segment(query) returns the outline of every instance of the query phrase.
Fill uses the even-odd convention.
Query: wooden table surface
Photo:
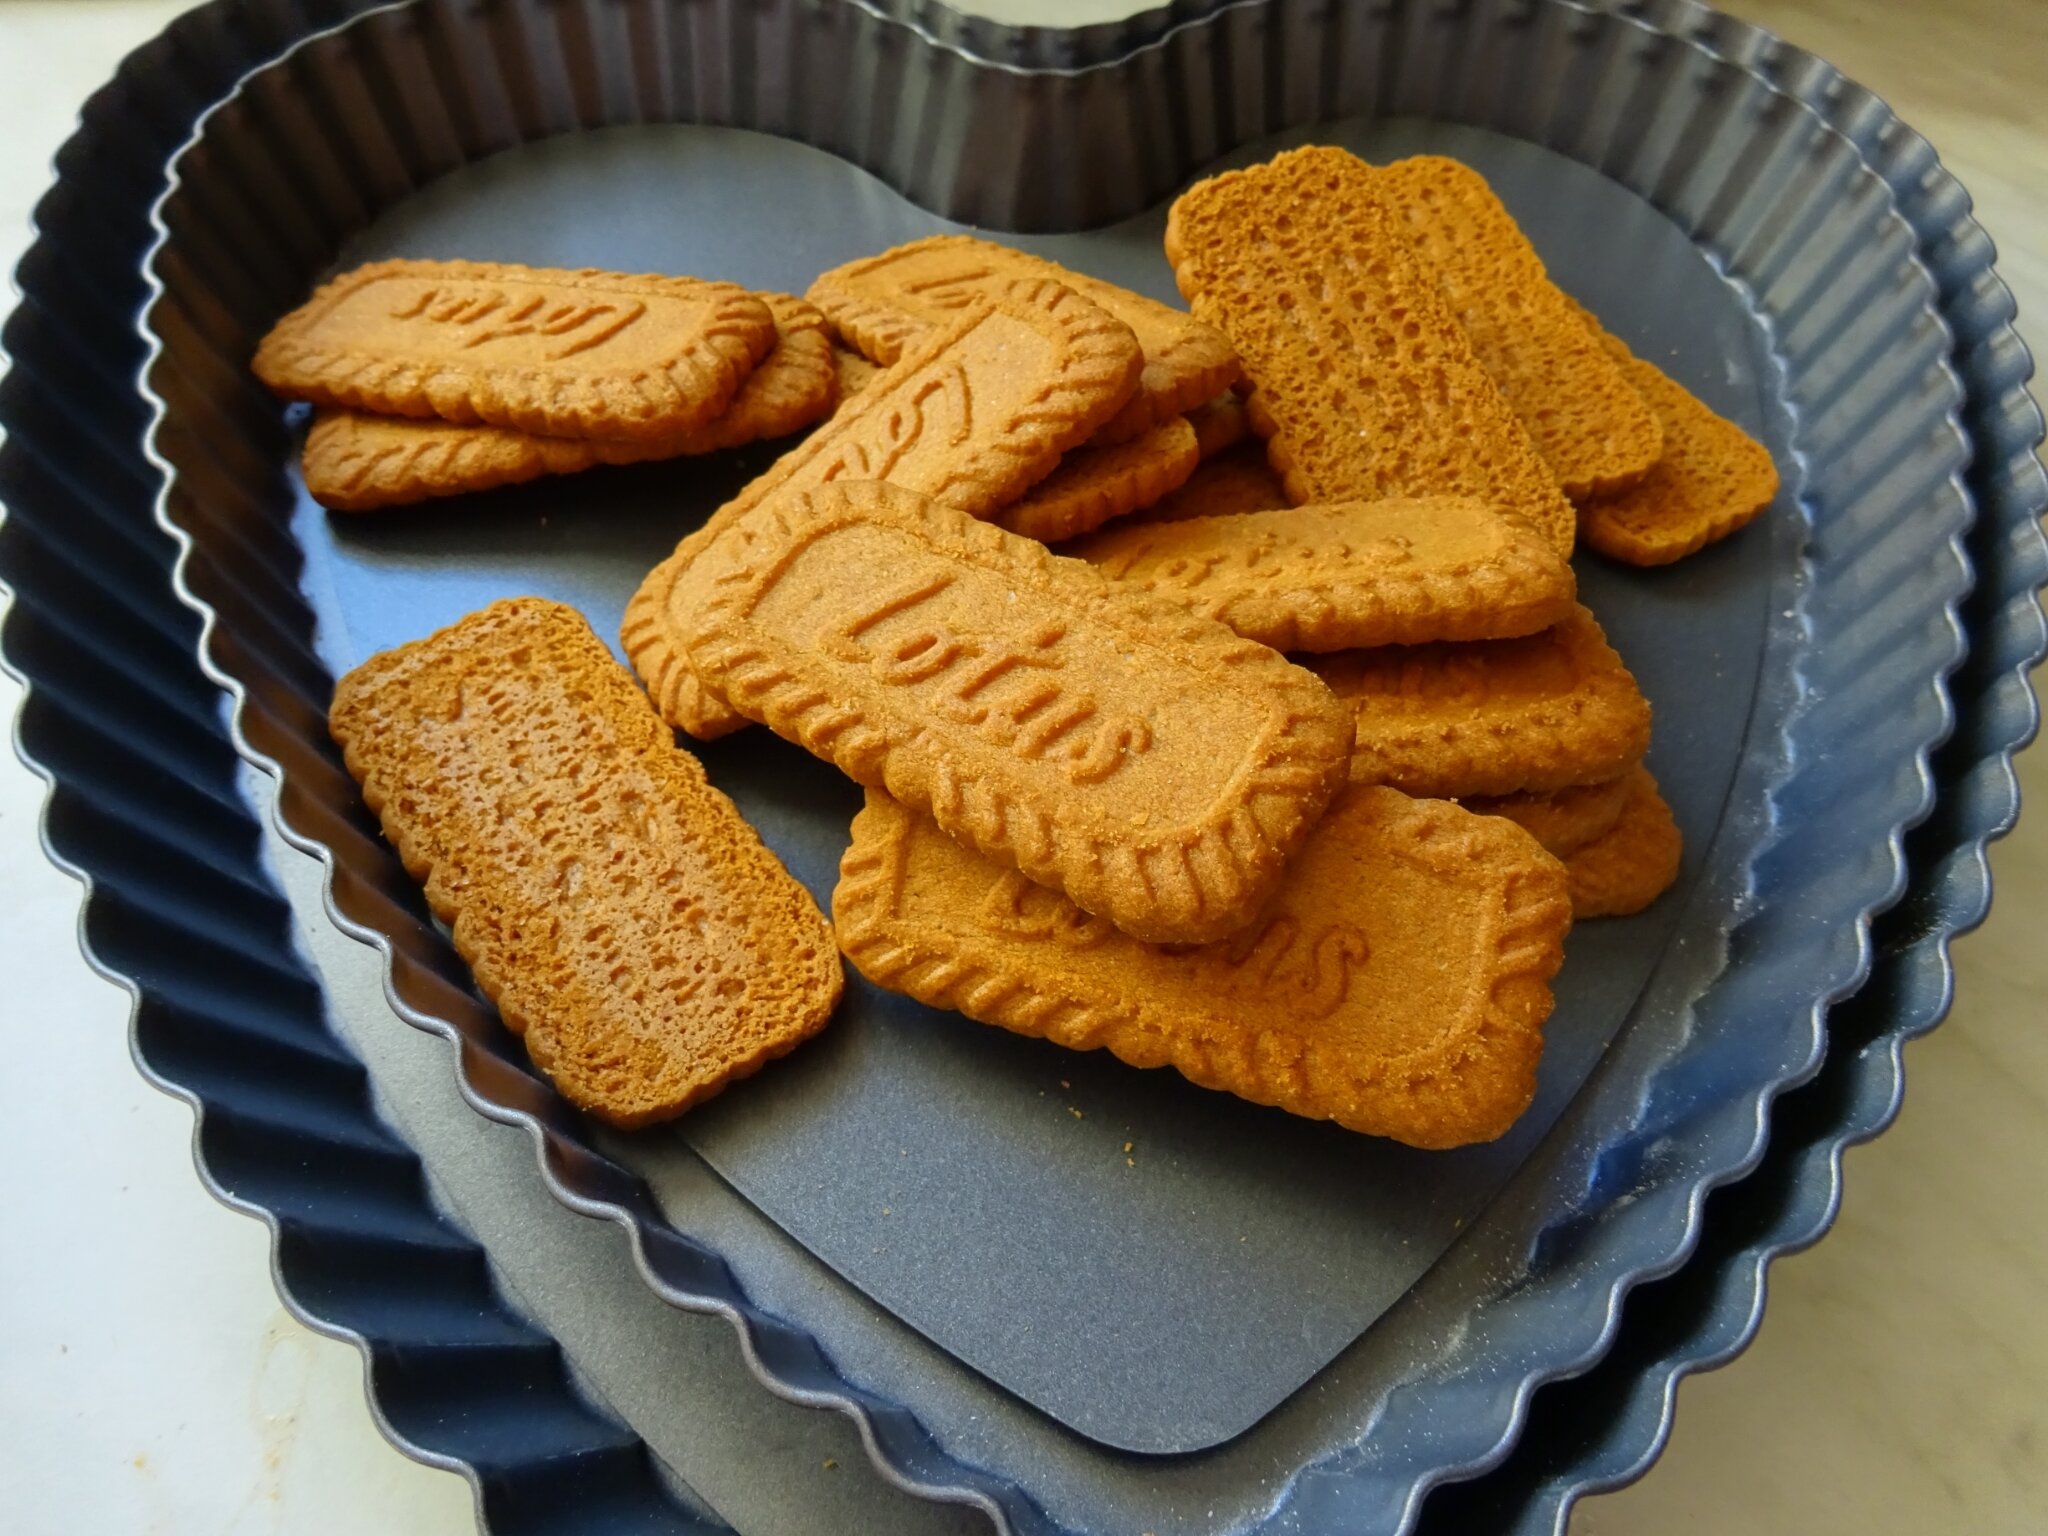
[[[84,970],[71,943],[77,888],[42,864],[33,839],[39,786],[0,753],[0,1043],[18,1079],[41,1087],[0,1129],[10,1165],[39,1169],[1,1194],[11,1249],[41,1254],[35,1266],[0,1264],[0,1499],[9,1531],[266,1532],[286,1536],[378,1530],[429,1536],[472,1529],[469,1493],[455,1477],[403,1461],[370,1427],[354,1352],[292,1323],[270,1291],[263,1229],[212,1204],[188,1164],[189,1112],[145,1086],[127,1059],[122,995]],[[1818,1249],[1778,1265],[1759,1341],[1732,1366],[1683,1387],[1670,1450],[1642,1483],[1579,1508],[1575,1536],[1717,1536],[1733,1532],[1844,1536],[1897,1532],[2019,1536],[2048,1528],[2048,1028],[2048,947],[2034,933],[2048,907],[2048,754],[2021,760],[2033,814],[1992,856],[1999,892],[1991,922],[1958,945],[1958,1004],[1948,1023],[1908,1052],[1909,1089],[1901,1122],[1878,1143],[1849,1154],[1842,1220]],[[1817,51],[1893,101],[1971,187],[2038,344],[2048,345],[2048,0],[1736,0],[1729,8]],[[0,0],[0,262],[10,267],[53,151],[84,94],[181,7],[176,0]],[[1132,10],[1131,0],[980,0],[976,8],[1050,23]],[[72,1241],[79,1209],[125,1213],[87,1253]],[[88,1146],[60,1163],[35,1151],[75,1134],[88,1105],[97,1129]],[[0,719],[12,714],[16,691],[0,680]]]

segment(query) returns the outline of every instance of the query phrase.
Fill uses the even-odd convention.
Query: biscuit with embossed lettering
[[[910,348],[890,369],[687,538],[646,578],[628,605],[621,635],[623,647],[666,720],[705,740],[737,729],[745,720],[699,683],[679,643],[689,610],[706,594],[691,576],[695,555],[731,521],[768,498],[840,480],[886,480],[982,518],[1017,499],[1123,406],[1137,385],[1143,358],[1131,328],[1057,284],[1024,279],[964,311],[951,326]]]
[[[1565,621],[1536,635],[1516,639],[1381,648],[1310,657],[1306,662],[1357,714],[1357,742],[1351,777],[1359,781],[1390,784],[1411,794],[1452,798],[1549,790],[1614,778],[1641,760],[1649,744],[1651,708],[1589,611],[1580,606]]]
[[[1619,491],[1641,482],[1657,463],[1664,446],[1660,420],[1587,325],[1576,304],[1551,282],[1540,256],[1479,172],[1454,160],[1425,154],[1378,167],[1372,179],[1430,267],[1481,363],[1525,427],[1566,495],[1575,500]]]
[[[1219,517],[1281,509],[1292,503],[1268,464],[1263,443],[1253,442],[1227,450],[1200,464],[1180,488],[1128,517],[1131,525],[1177,522],[1192,518]]]
[[[872,788],[855,822],[832,905],[835,932],[845,953],[873,983],[972,1018],[1079,1050],[1104,1048],[1136,1067],[1170,1066],[1200,1085],[1420,1147],[1443,1148],[1499,1137],[1530,1103],[1570,911],[1562,868],[1517,827],[1380,787],[1349,789],[1311,833],[1270,902],[1241,934],[1202,947],[1164,949],[1135,941],[1066,899],[959,845],[928,820]]]
[[[1605,836],[1618,822],[1629,797],[1633,777],[1626,773],[1605,781],[1548,791],[1523,791],[1500,796],[1462,796],[1460,803],[1477,814],[1499,816],[1515,822],[1555,856],[1565,858]]]
[[[1584,541],[1611,558],[1642,566],[1667,565],[1741,529],[1763,512],[1776,496],[1780,479],[1769,451],[1735,424],[1717,414],[1653,364],[1634,356],[1625,344],[1602,329],[1591,315],[1580,311],[1661,419],[1664,442],[1663,458],[1642,482],[1625,492],[1584,502],[1579,509]]]
[[[1676,881],[1682,858],[1682,836],[1649,771],[1639,767],[1627,776],[1628,796],[1616,824],[1607,834],[1569,855],[1564,861],[1575,915],[1580,918],[1630,915],[1644,909]]]
[[[1565,619],[1576,606],[1572,567],[1536,531],[1469,498],[1416,498],[1331,504],[1137,526],[1116,525],[1061,551],[1090,562],[1111,578],[1179,601],[1251,639],[1281,650],[1315,651],[1528,635]]]
[[[252,367],[265,384],[288,397],[384,414],[493,425],[548,436],[630,438],[674,436],[710,421],[726,409],[748,374],[777,341],[773,315],[760,299],[733,284],[685,278],[456,261],[373,262],[334,279],[275,325],[258,347]]]
[[[1084,563],[1053,556],[1044,546],[888,484],[841,483],[768,499],[733,520],[697,558],[698,598],[685,633],[691,664],[736,710],[935,818],[946,831],[1139,937],[1161,942],[1207,942],[1247,923],[1347,774],[1351,713],[1308,672],[1182,607],[1108,581]]]
[[[1142,295],[1041,258],[968,235],[942,235],[911,243],[828,271],[814,282],[807,296],[831,318],[844,337],[875,362],[890,364],[915,340],[948,321],[961,306],[1018,278],[1056,281],[1132,327],[1146,358],[1140,387],[1122,411],[1099,430],[1097,441],[1105,445],[1133,438],[1214,398],[1235,380],[1238,370],[1233,350],[1224,335],[1186,314]]]
[[[574,610],[533,598],[501,601],[428,638],[376,656],[339,680],[329,725],[373,810],[487,995],[568,1100],[614,1125],[632,1127],[679,1114],[823,1028],[842,989],[842,965],[818,907],[661,723],[627,673]]]
[[[778,344],[747,379],[727,410],[708,424],[671,437],[639,440],[550,438],[489,426],[470,426],[331,408],[317,409],[302,452],[302,473],[308,491],[322,506],[341,511],[365,511],[498,487],[591,468],[712,452],[798,431],[828,412],[834,399],[835,379],[822,315],[803,301],[779,294],[762,294],[778,325]]]
[[[1547,535],[1562,554],[1573,548],[1574,512],[1522,424],[1485,371],[1444,295],[1374,185],[1375,171],[1345,150],[1313,146],[1200,182],[1177,198],[1169,215],[1165,250],[1193,312],[1228,335],[1254,388],[1248,403],[1253,427],[1266,438],[1273,467],[1295,503],[1442,494],[1469,495],[1505,506]]]
[[[1195,430],[1186,418],[1175,417],[1139,436],[1106,447],[1088,442],[1065,456],[1057,469],[1022,498],[997,512],[990,520],[1013,532],[1051,543],[1091,532],[1106,522],[1151,505],[1184,483],[1200,461]]]

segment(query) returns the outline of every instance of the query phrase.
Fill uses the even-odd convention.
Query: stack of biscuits
[[[388,455],[340,476],[348,501],[422,479],[418,465],[501,456],[548,473],[608,461],[616,443],[709,443],[794,341],[825,388],[803,407],[827,419],[675,548],[629,602],[620,639],[646,697],[572,609],[516,598],[362,666],[340,683],[330,723],[371,804],[506,1019],[573,1101],[621,1125],[674,1115],[823,1027],[840,995],[835,946],[872,982],[989,1023],[1426,1148],[1498,1137],[1527,1106],[1571,919],[1640,910],[1677,877],[1679,834],[1646,768],[1650,708],[1575,589],[1575,541],[1640,564],[1677,559],[1753,519],[1776,491],[1768,454],[1614,339],[1558,289],[1482,179],[1430,157],[1379,168],[1320,147],[1197,184],[1173,205],[1166,247],[1191,314],[974,236],[928,239],[824,273],[801,302],[691,281],[404,262],[339,278],[265,341],[258,372],[325,411],[306,446],[307,483],[325,501],[322,432],[485,434],[507,446]],[[707,740],[758,721],[865,785],[830,925],[662,724]]]

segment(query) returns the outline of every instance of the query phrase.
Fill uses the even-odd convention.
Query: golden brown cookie
[[[1607,834],[1564,859],[1574,912],[1578,919],[1629,915],[1645,909],[1677,880],[1682,856],[1682,836],[1649,771],[1638,766],[1626,779],[1630,790],[1618,821]]]
[[[1351,777],[1360,781],[1390,784],[1411,794],[1449,798],[1549,790],[1612,779],[1640,761],[1650,741],[1650,708],[1590,612],[1579,606],[1569,619],[1539,634],[1518,639],[1359,650],[1314,657],[1307,662],[1357,713],[1357,742]]]
[[[1167,305],[1036,256],[967,235],[942,235],[915,242],[831,270],[817,279],[808,294],[850,342],[874,362],[892,364],[910,343],[948,321],[962,305],[1019,278],[1057,281],[1132,327],[1146,357],[1141,385],[1126,407],[1100,430],[1098,442],[1108,444],[1133,438],[1217,396],[1237,378],[1237,361],[1227,340],[1212,328]]]
[[[488,489],[589,468],[706,453],[796,432],[830,410],[836,384],[822,315],[804,301],[780,294],[761,294],[776,319],[778,344],[749,376],[726,411],[709,423],[673,437],[637,440],[548,438],[491,426],[469,426],[326,407],[317,409],[302,452],[302,471],[307,490],[322,506],[341,511],[364,511]]]
[[[1519,829],[1441,801],[1416,801],[1389,789],[1359,786],[1344,793],[1310,836],[1260,917],[1235,937],[1196,948],[1160,948],[1134,940],[1060,896],[959,845],[927,819],[872,788],[856,821],[833,901],[834,930],[846,955],[875,984],[1001,1027],[1079,1050],[1104,1048],[1136,1067],[1171,1066],[1199,1085],[1420,1147],[1443,1148],[1499,1137],[1530,1103],[1570,911],[1562,868]]]
[[[761,300],[730,283],[474,262],[401,260],[370,264],[333,279],[274,327],[259,346],[252,366],[267,386],[289,397],[383,414],[500,426],[542,435],[631,439],[672,436],[708,422],[725,410],[750,372],[777,340],[773,316]]]
[[[1129,516],[1130,524],[1151,524],[1281,509],[1290,505],[1286,492],[1269,466],[1263,443],[1255,441],[1230,449],[1199,465],[1179,489]]]
[[[1195,431],[1199,458],[1205,462],[1253,436],[1247,409],[1243,399],[1234,392],[1225,392],[1213,400],[1190,411],[1186,418]]]
[[[1479,172],[1441,156],[1416,156],[1378,168],[1373,180],[1435,275],[1479,361],[1521,421],[1563,490],[1573,501],[1638,485],[1657,463],[1664,445],[1659,420],[1591,330],[1576,305],[1551,282],[1539,255]]]
[[[935,818],[946,831],[1139,937],[1162,942],[1208,942],[1247,923],[1343,780],[1350,757],[1351,713],[1306,671],[1183,608],[1119,586],[1031,541],[886,483],[843,483],[767,499],[732,521],[698,557],[685,639],[694,669],[738,711]]]
[[[1528,635],[1564,620],[1576,607],[1572,568],[1539,533],[1473,500],[1447,497],[1340,503],[1138,526],[1116,525],[1061,551],[1090,562],[1111,578],[1173,599],[1251,639],[1281,650],[1315,651]]]
[[[1477,814],[1498,816],[1516,822],[1554,856],[1565,858],[1605,836],[1620,819],[1633,783],[1632,774],[1626,773],[1606,781],[1543,792],[1525,791],[1505,795],[1463,797],[1459,803]]]
[[[1765,510],[1776,496],[1780,479],[1768,450],[1736,425],[1717,414],[1654,365],[1635,357],[1624,343],[1606,333],[1590,315],[1581,311],[1663,423],[1664,455],[1656,467],[1633,489],[1582,504],[1579,523],[1586,542],[1609,557],[1645,567],[1674,562],[1744,527]]]
[[[1013,532],[1050,543],[1088,533],[1104,523],[1150,505],[1185,482],[1198,463],[1197,433],[1185,417],[1175,417],[1139,436],[1108,446],[1086,443],[1067,454],[1056,470],[1019,500],[998,511],[991,520]]]
[[[842,403],[864,390],[883,370],[856,351],[835,345],[832,356],[837,384],[837,399]]]
[[[505,1022],[570,1102],[613,1124],[628,1128],[677,1115],[823,1028],[842,990],[842,966],[818,908],[652,712],[630,677],[574,610],[535,598],[501,601],[426,639],[380,654],[340,679],[329,722],[368,803]]]
[[[730,522],[769,497],[802,491],[835,480],[886,480],[983,518],[1018,498],[1122,407],[1136,386],[1143,359],[1130,328],[1055,283],[1023,279],[961,314],[950,328],[929,336],[691,535],[645,579],[626,610],[621,643],[666,720],[704,739],[728,733],[745,722],[718,697],[701,688],[679,645],[679,630],[705,593],[690,577],[693,557]]]
[[[1317,146],[1289,152],[1264,165],[1211,177],[1183,193],[1172,206],[1166,237],[1167,255],[1195,315],[1222,330],[1235,345],[1254,390],[1248,403],[1254,428],[1266,437],[1273,467],[1295,503],[1445,494],[1473,496],[1512,509],[1568,555],[1573,544],[1574,513],[1523,426],[1486,373],[1437,284],[1376,189],[1372,168],[1343,150]]]

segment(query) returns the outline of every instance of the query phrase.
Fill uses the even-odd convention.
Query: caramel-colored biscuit
[[[798,431],[830,410],[836,384],[822,315],[804,301],[778,294],[762,294],[777,323],[778,344],[748,377],[726,412],[705,425],[668,438],[635,440],[549,438],[491,426],[470,426],[324,407],[317,410],[303,448],[302,471],[307,490],[322,506],[341,511],[363,511],[485,490],[593,467],[707,453]]]
[[[290,397],[384,414],[493,425],[548,436],[620,438],[669,437],[711,421],[727,408],[747,376],[777,340],[768,306],[737,285],[680,277],[642,276],[455,261],[387,261],[360,267],[323,285],[308,302],[279,321],[259,346],[252,366],[266,385]]]
[[[426,639],[377,656],[340,679],[329,723],[383,828],[505,1021],[570,1102],[615,1125],[630,1127],[677,1115],[823,1028],[842,990],[842,968],[819,909],[651,711],[630,677],[574,610],[537,599],[503,600]]]
[[[1551,282],[1539,255],[1482,176],[1467,165],[1439,156],[1416,156],[1378,168],[1373,180],[1437,278],[1479,361],[1515,412],[1566,495],[1574,500],[1619,491],[1641,482],[1659,460],[1664,442],[1658,418],[1589,328],[1574,302]]]
[[[882,483],[842,483],[773,498],[732,521],[696,562],[703,599],[689,617],[688,655],[699,674],[737,710],[933,817],[950,833],[1140,937],[1161,942],[1208,942],[1250,921],[1292,853],[1346,778],[1351,713],[1306,671],[1183,608],[1109,582],[1085,565],[938,503]]]
[[[1190,411],[1186,417],[1195,432],[1199,457],[1204,463],[1252,436],[1249,415],[1243,399],[1234,392],[1225,392],[1213,400]]]
[[[690,575],[696,554],[737,517],[771,497],[801,491],[835,480],[885,480],[983,518],[1018,498],[1122,407],[1136,388],[1143,357],[1129,327],[1055,283],[1023,279],[958,316],[951,327],[928,337],[692,534],[644,580],[626,610],[621,643],[665,719],[703,740],[728,733],[745,722],[714,693],[700,687],[679,640],[707,589]]]
[[[1166,251],[1193,312],[1230,336],[1252,385],[1250,416],[1292,501],[1297,503],[1445,494],[1471,496],[1506,507],[1549,536],[1561,553],[1571,552],[1575,514],[1521,423],[1484,370],[1442,292],[1376,190],[1372,168],[1343,150],[1316,146],[1289,152],[1264,165],[1203,180],[1175,200],[1167,225]]]
[[[1525,791],[1499,796],[1466,796],[1459,802],[1474,813],[1502,817],[1518,824],[1552,854],[1563,859],[1605,836],[1617,823],[1629,798],[1633,775],[1623,774],[1607,781],[1543,792]]]
[[[965,304],[1019,278],[1056,281],[1130,326],[1146,357],[1140,387],[1122,411],[1099,430],[1097,441],[1104,445],[1130,439],[1187,412],[1228,388],[1239,373],[1235,355],[1224,336],[1185,313],[1118,286],[1071,270],[1049,260],[966,235],[942,235],[915,242],[830,270],[815,281],[807,295],[832,319],[846,339],[877,363],[892,364],[910,343],[947,322]]]
[[[1499,1137],[1529,1104],[1570,913],[1562,868],[1517,827],[1379,787],[1349,789],[1310,835],[1269,904],[1241,934],[1203,947],[1163,949],[1135,941],[1062,897],[959,845],[923,816],[872,789],[855,824],[833,900],[834,928],[845,954],[874,983],[984,1022],[1081,1050],[1104,1048],[1136,1067],[1171,1066],[1199,1085],[1420,1147],[1443,1148]]]
[[[842,403],[861,392],[883,372],[882,368],[855,351],[845,347],[834,345],[832,358],[836,375],[838,400]]]
[[[1624,343],[1600,329],[1597,320],[1582,310],[1581,315],[1602,339],[1663,423],[1664,455],[1656,467],[1635,488],[1583,504],[1579,513],[1585,541],[1607,556],[1644,567],[1674,562],[1744,527],[1766,509],[1776,496],[1780,479],[1769,451],[1735,424],[1717,414],[1653,364],[1635,357]]]
[[[1189,519],[1254,513],[1289,507],[1289,497],[1269,466],[1263,443],[1253,442],[1226,451],[1199,465],[1179,489],[1129,516],[1132,525],[1178,522]]]
[[[1390,784],[1413,795],[1453,798],[1555,789],[1614,778],[1642,759],[1650,736],[1650,707],[1590,612],[1578,606],[1569,619],[1539,634],[1518,639],[1373,649],[1313,657],[1306,662],[1357,712],[1357,743],[1351,776],[1358,781]]]
[[[1459,497],[1343,503],[1108,529],[1061,552],[1087,560],[1112,579],[1170,597],[1262,644],[1289,651],[1322,651],[1445,640],[1478,640],[1531,634],[1566,619],[1575,609],[1574,572],[1540,534],[1478,502]]]
[[[1575,917],[1582,918],[1629,915],[1645,909],[1677,880],[1682,856],[1682,836],[1668,807],[1648,770],[1638,767],[1627,778],[1629,790],[1624,807],[1614,827],[1604,836],[1566,857],[1565,864]]]
[[[1089,533],[1108,521],[1150,505],[1183,484],[1196,468],[1199,458],[1195,429],[1186,418],[1177,417],[1137,437],[1107,447],[1087,443],[1069,453],[1053,473],[1019,500],[997,512],[990,520],[1013,532],[1050,543]]]

